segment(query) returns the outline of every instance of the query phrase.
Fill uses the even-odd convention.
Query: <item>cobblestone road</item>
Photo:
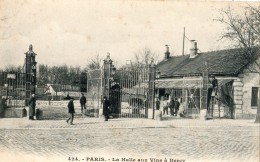
[[[115,119],[105,122],[101,119],[89,118],[77,118],[74,125],[69,125],[63,120],[28,121],[27,119],[0,119],[0,151],[1,157],[5,157],[5,161],[69,161],[68,158],[76,157],[81,161],[93,160],[89,157],[97,157],[96,161],[101,160],[112,161],[112,158],[117,158],[121,161],[125,158],[143,158],[150,162],[150,158],[158,158],[157,162],[166,158],[168,162],[172,159],[178,160],[195,161],[254,161],[259,162],[259,138],[260,132],[259,124],[255,124],[252,120],[214,120],[208,121],[193,119],[187,119],[164,121],[158,121],[147,119]]]

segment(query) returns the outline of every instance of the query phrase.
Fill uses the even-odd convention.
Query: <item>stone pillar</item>
[[[199,109],[207,109],[207,102],[208,86],[209,82],[208,77],[208,72],[206,71],[204,72],[203,73],[202,87],[201,102],[201,108]]]
[[[106,96],[109,101],[110,97],[109,99],[110,95],[110,91],[109,93],[110,89],[110,84],[111,72],[112,62],[114,62],[110,59],[110,55],[108,52],[107,57],[104,61],[104,66],[102,80],[102,90],[103,88],[102,93],[101,102],[101,106],[99,110],[99,117],[103,118],[103,106],[102,101],[103,103],[103,97],[105,97]]]
[[[257,112],[255,120],[255,123],[260,123],[260,97],[258,100]]]
[[[111,72],[112,62],[114,62],[110,59],[110,55],[108,52],[107,57],[104,61],[104,66],[103,81],[103,97],[106,96],[109,100],[109,96],[110,82]]]
[[[29,51],[25,53],[26,57],[25,60],[25,71],[26,75],[25,92],[25,106],[28,106],[28,103],[31,96],[31,94],[35,94],[36,90],[36,66],[37,62],[35,61],[35,57],[37,54],[33,51],[33,47],[31,44],[29,47]]]
[[[155,114],[154,110],[155,90],[155,85],[156,71],[156,67],[153,60],[152,60],[149,70],[149,75],[148,92],[148,118],[150,118],[154,119],[154,112]]]
[[[235,119],[240,117],[240,114],[242,118],[243,111],[242,107],[243,103],[242,99],[243,97],[243,85],[242,81],[238,78],[239,79],[234,80],[233,84],[234,92],[234,100],[233,113],[233,117],[232,115],[230,116],[234,118]]]

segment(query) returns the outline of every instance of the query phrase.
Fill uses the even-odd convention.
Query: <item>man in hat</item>
[[[158,98],[157,98],[155,104],[156,106],[156,110],[159,110],[160,108],[160,102]]]
[[[68,124],[70,120],[70,125],[73,125],[74,113],[75,113],[74,104],[73,100],[75,99],[71,98],[68,104],[68,112],[70,115],[68,119],[66,121]]]
[[[108,121],[109,117],[110,105],[111,107],[110,102],[107,98],[108,97],[104,96],[103,101],[103,114],[105,118],[105,121]]]
[[[176,116],[178,115],[179,108],[180,106],[180,101],[179,103],[178,98],[175,98],[174,105],[174,111],[173,115]]]
[[[85,111],[86,109],[86,98],[82,92],[82,95],[80,99],[81,111],[82,114],[83,112],[83,107]]]
[[[29,101],[29,120],[34,120],[35,113],[36,101],[35,94],[32,94],[32,95]]]

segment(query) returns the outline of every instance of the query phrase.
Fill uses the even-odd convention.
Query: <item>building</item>
[[[157,80],[155,85],[157,96],[161,99],[178,98],[181,102],[182,109],[188,113],[193,114],[200,113],[200,110],[205,109],[207,100],[208,76],[210,75],[214,75],[218,81],[218,93],[216,97],[213,97],[211,105],[213,110],[214,116],[218,117],[241,118],[254,118],[257,110],[257,101],[259,98],[259,90],[260,84],[259,67],[252,64],[248,65],[245,53],[243,49],[231,49],[199,53],[198,54],[197,44],[194,40],[192,43],[192,47],[189,55],[170,56],[169,48],[167,45],[167,50],[162,61],[157,64],[157,71],[160,75]],[[257,52],[257,61],[260,62],[259,52],[260,48],[254,48],[253,50]]]
[[[68,94],[70,97],[77,98],[79,97],[81,93],[80,92],[80,87],[75,85],[69,85],[53,84],[47,84],[46,86],[45,93],[43,94],[48,95],[51,97],[51,100],[60,100],[67,96]]]

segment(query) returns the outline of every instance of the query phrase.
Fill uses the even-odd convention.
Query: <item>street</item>
[[[0,153],[2,158],[0,161],[37,161],[147,161],[151,162],[168,161],[227,161],[259,161],[259,136],[260,132],[259,128],[259,124],[255,124],[253,120],[239,120],[217,119],[208,121],[196,119],[184,119],[159,121],[148,119],[112,119],[106,122],[99,118],[75,118],[75,125],[69,125],[63,120],[48,120],[30,121],[25,118],[15,119],[0,119]]]

